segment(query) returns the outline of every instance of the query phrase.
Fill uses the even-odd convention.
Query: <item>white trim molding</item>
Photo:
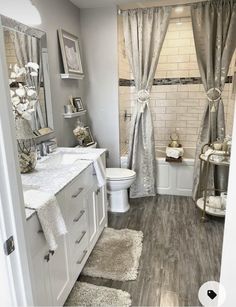
[[[2,303],[2,293],[6,290],[3,296],[8,296],[8,302],[14,306],[26,306],[33,305],[30,277],[27,253],[28,248],[27,246],[25,229],[26,221],[23,197],[22,187],[17,156],[17,151],[15,131],[14,121],[11,107],[7,68],[5,53],[3,30],[0,24],[0,85],[1,101],[0,124],[0,167],[1,171],[0,184],[0,247],[0,273],[4,272],[4,275],[0,274],[0,285],[5,284],[4,288],[1,287],[1,304],[10,306]],[[15,250],[9,255],[5,255],[3,242],[4,243],[10,236],[14,237]]]
[[[235,239],[236,229],[236,204],[235,206],[236,198],[236,191],[235,187],[236,175],[236,110],[235,108],[234,121],[233,132],[232,147],[230,168],[229,175],[229,180],[227,202],[227,208],[226,213],[224,235],[223,246],[221,266],[221,270],[220,283],[224,286],[226,298],[224,303],[225,304],[221,305],[226,307],[235,305],[235,295],[236,273],[236,263],[235,259],[236,249],[236,243]]]

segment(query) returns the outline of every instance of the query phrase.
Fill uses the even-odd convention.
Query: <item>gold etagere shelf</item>
[[[202,148],[199,156],[200,162],[200,175],[199,186],[201,190],[202,197],[197,200],[196,203],[197,207],[202,210],[202,215],[201,220],[204,221],[206,220],[206,214],[219,217],[225,217],[225,208],[222,204],[221,208],[215,207],[213,203],[211,204],[209,200],[210,199],[209,195],[215,194],[215,192],[227,192],[226,190],[209,187],[209,180],[210,170],[211,166],[221,166],[230,167],[230,154],[226,151],[213,150],[209,155],[205,155],[206,149],[212,149],[212,144],[205,144]]]

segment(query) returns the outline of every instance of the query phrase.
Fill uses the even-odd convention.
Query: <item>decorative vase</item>
[[[35,135],[34,135],[31,127],[29,122],[25,119],[21,118],[17,118],[15,122],[16,128],[16,134],[18,150],[18,156],[20,167],[21,174],[22,173],[26,173],[30,172],[35,168],[37,160],[37,149],[35,139]]]

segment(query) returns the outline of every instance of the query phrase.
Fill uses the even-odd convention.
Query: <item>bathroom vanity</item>
[[[83,154],[85,158],[88,151],[95,153],[101,157],[105,167],[105,150],[101,149],[67,149],[59,149],[37,165],[36,169],[33,173],[22,175],[22,180],[24,188],[31,187],[44,191],[53,193],[56,197],[66,224],[68,233],[57,238],[58,247],[54,253],[50,252],[39,222],[36,212],[32,210],[26,209],[27,221],[27,233],[30,249],[30,268],[32,280],[32,288],[34,300],[34,305],[40,305],[61,306],[65,303],[66,299],[83,268],[100,235],[107,224],[107,207],[106,186],[99,188],[92,160],[75,160],[76,154]]]

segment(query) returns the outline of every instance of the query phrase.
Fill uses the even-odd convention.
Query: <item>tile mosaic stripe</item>
[[[200,77],[187,77],[185,78],[158,78],[154,79],[153,83],[154,87],[156,85],[174,85],[179,84],[177,85],[196,84],[202,84],[202,81]],[[124,86],[128,87],[135,86],[135,83],[133,79],[124,79],[120,78],[119,81],[119,86]],[[232,83],[233,79],[233,77],[232,76],[228,76],[226,79],[226,83]]]

